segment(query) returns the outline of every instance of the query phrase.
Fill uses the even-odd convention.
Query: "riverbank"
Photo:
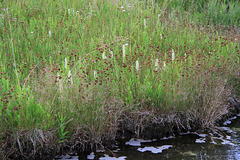
[[[48,159],[65,152],[81,152],[109,148],[117,140],[134,137],[145,138],[160,138],[177,132],[214,129],[226,115],[237,112],[235,103],[240,99],[240,81],[239,20],[235,14],[240,13],[239,2],[231,3],[230,10],[226,11],[227,4],[209,1],[203,2],[201,10],[198,2],[185,3],[164,1],[160,2],[136,1],[132,2],[118,1],[64,1],[56,0],[51,2],[47,0],[43,0],[35,2],[16,2],[8,1],[0,3],[0,54],[0,115],[0,159]]]
[[[111,108],[105,106],[106,111],[108,116],[114,116],[113,121],[106,120],[101,131],[98,127],[99,123],[97,119],[94,126],[87,125],[86,128],[79,126],[74,129],[71,126],[71,121],[65,123],[66,126],[71,128],[71,133],[68,132],[63,142],[59,142],[59,130],[44,130],[36,128],[30,131],[19,129],[14,133],[10,130],[6,130],[4,139],[2,139],[2,152],[11,159],[19,159],[23,157],[26,159],[52,159],[54,155],[74,153],[82,154],[84,152],[109,150],[116,142],[132,138],[159,139],[163,137],[167,137],[173,135],[183,132],[191,132],[199,130],[203,132],[215,131],[220,132],[216,127],[236,112],[235,108],[227,98],[231,98],[231,91],[234,89],[226,86],[220,79],[218,82],[214,81],[216,88],[212,88],[212,84],[210,89],[217,92],[212,93],[211,101],[208,100],[209,96],[205,99],[198,99],[195,97],[191,97],[194,101],[195,106],[191,105],[190,108],[184,108],[180,111],[171,110],[165,113],[160,110],[147,108],[146,105],[138,106],[139,109],[129,110],[129,107],[117,105],[115,105]],[[206,90],[206,94],[210,94],[209,90]],[[64,133],[70,129],[66,129]],[[204,106],[198,104],[205,104]]]

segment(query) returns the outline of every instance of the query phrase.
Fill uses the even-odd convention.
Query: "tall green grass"
[[[219,1],[117,1],[74,1],[50,1],[46,0],[36,1],[17,1],[5,1],[0,3],[0,33],[1,37],[0,46],[0,109],[1,144],[7,144],[6,133],[16,134],[20,131],[29,132],[39,129],[52,134],[57,144],[63,144],[83,136],[82,140],[87,141],[87,145],[92,143],[101,144],[103,140],[114,140],[123,115],[130,115],[134,113],[151,113],[157,117],[162,115],[183,114],[193,122],[201,119],[199,126],[204,128],[212,126],[214,122],[228,111],[223,107],[225,103],[224,99],[231,95],[229,90],[224,88],[234,80],[239,80],[239,38],[238,34],[239,26],[239,2],[231,3],[229,12],[225,10],[227,4]],[[27,153],[32,143],[23,143],[29,139],[23,136],[13,145],[24,148]],[[5,155],[8,147],[3,148]],[[229,30],[225,30],[227,24]]]

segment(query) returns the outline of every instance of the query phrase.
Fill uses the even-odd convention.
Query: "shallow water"
[[[112,151],[108,151],[105,153],[92,153],[89,155],[82,156],[77,158],[84,160],[88,159],[103,160],[157,160],[161,159],[182,160],[190,160],[194,159],[203,160],[212,160],[216,159],[227,160],[235,160],[240,159],[240,117],[236,117],[227,122],[221,127],[220,127],[226,135],[222,136],[212,133],[208,134],[198,133],[183,133],[175,137],[164,138],[161,140],[150,140],[132,139],[123,145],[119,145],[119,147]],[[78,157],[74,157],[72,159],[76,158]],[[68,159],[71,159],[70,156]],[[61,158],[66,159],[68,158]]]

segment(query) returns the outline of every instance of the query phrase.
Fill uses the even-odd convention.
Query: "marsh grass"
[[[83,151],[102,148],[118,138],[123,138],[128,133],[132,136],[159,137],[169,133],[192,130],[213,128],[223,115],[227,114],[231,108],[227,100],[230,96],[239,99],[239,24],[239,2],[231,2],[231,9],[226,13],[226,3],[214,1],[185,1],[118,1],[51,1],[42,0],[40,1],[8,1],[0,3],[0,33],[1,37],[0,48],[0,80],[1,102],[0,125],[1,155],[5,158],[31,158],[38,156],[73,150]]]

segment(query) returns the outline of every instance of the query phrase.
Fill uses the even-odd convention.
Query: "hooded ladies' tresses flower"
[[[97,73],[94,69],[94,78],[96,78],[97,77]]]
[[[57,84],[59,82],[60,78],[59,79],[60,76],[58,72],[57,73],[57,80],[56,78]]]
[[[111,58],[113,58],[114,54],[113,56],[113,51],[110,52]]]
[[[107,59],[106,54],[105,56],[105,52],[103,52],[102,57],[102,59]]]
[[[65,58],[65,64],[64,62],[65,66],[64,64],[65,70],[67,67],[67,58]]]
[[[49,33],[49,37],[53,36],[52,35],[50,30]]]
[[[136,64],[136,70],[139,71],[139,63],[137,59]]]
[[[172,61],[176,60],[175,59],[175,53],[173,49],[172,50]]]
[[[158,70],[159,66],[158,61],[158,59],[156,59],[155,64],[155,70]]]
[[[72,78],[71,71],[69,71],[68,76],[68,83],[69,81],[72,85],[73,83],[73,79]]]
[[[125,45],[122,46],[123,53],[122,58],[123,56],[123,62],[125,59]]]
[[[146,28],[146,19],[144,19],[144,28]]]

